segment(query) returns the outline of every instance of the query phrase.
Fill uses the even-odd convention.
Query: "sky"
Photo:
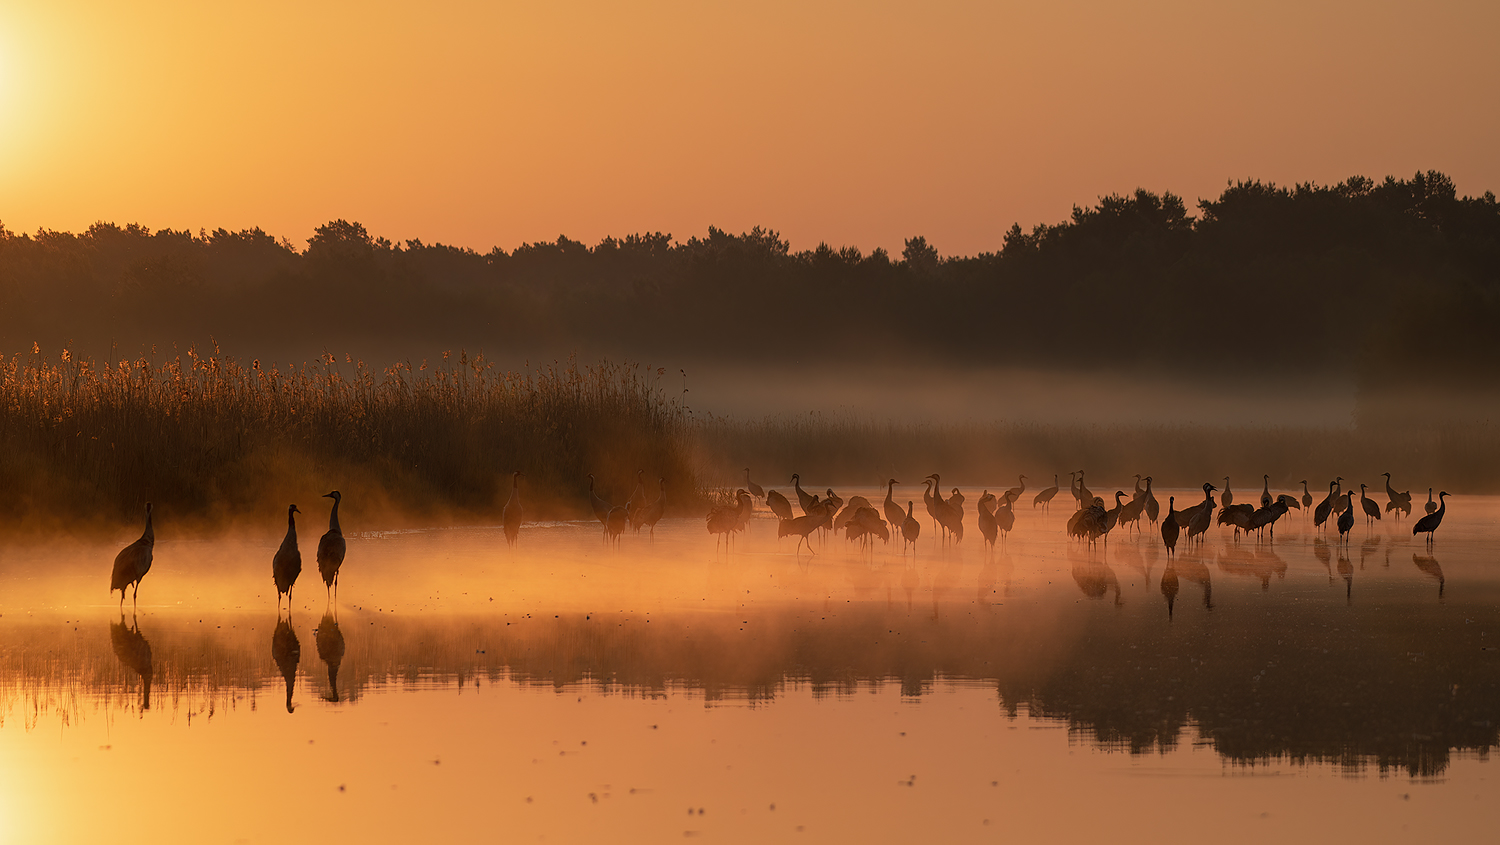
[[[1196,199],[1216,196],[1231,179],[1263,179],[1283,184],[1442,170],[1468,195],[1500,190],[1500,50],[1500,4],[1485,2],[922,2],[771,0],[754,4],[683,2],[264,2],[228,4],[142,0],[134,3],[11,0],[0,6],[0,222],[13,231],[80,230],[98,220],[178,229],[259,227],[302,246],[314,227],[336,218],[361,221],[373,234],[486,249],[566,236],[589,243],[634,232],[663,231],[683,241],[714,226],[736,232],[766,225],[802,249],[824,243],[899,251],[906,237],[922,234],[945,255],[997,250],[1009,225],[1061,221],[1075,206],[1140,187]]]

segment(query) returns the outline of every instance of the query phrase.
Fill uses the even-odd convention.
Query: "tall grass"
[[[21,516],[89,514],[111,522],[139,516],[142,503],[151,499],[164,511],[219,518],[271,502],[308,501],[341,485],[346,497],[428,518],[436,513],[493,516],[509,495],[512,470],[523,472],[522,499],[534,518],[588,513],[586,474],[596,473],[605,491],[624,501],[639,469],[668,478],[669,502],[685,505],[694,500],[697,482],[689,462],[688,417],[661,385],[662,371],[627,365],[582,366],[573,360],[525,372],[503,371],[480,355],[445,353],[432,363],[399,363],[380,369],[329,354],[301,366],[276,366],[193,350],[162,358],[96,362],[64,352],[54,361],[35,348],[30,356],[0,360],[0,505]]]

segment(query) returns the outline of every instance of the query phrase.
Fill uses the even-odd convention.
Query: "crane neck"
[[[147,514],[147,518],[144,530],[141,539],[154,544],[154,539],[153,516],[152,512],[148,509]]]
[[[330,516],[330,531],[336,532],[342,534],[338,516],[339,512],[340,500],[335,497]]]

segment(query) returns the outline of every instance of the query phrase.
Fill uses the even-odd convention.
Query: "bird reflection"
[[[1433,557],[1419,555],[1413,552],[1412,559],[1415,566],[1421,571],[1431,577],[1436,579],[1439,585],[1439,599],[1443,597],[1445,582],[1444,574],[1437,560]]]
[[[272,638],[272,657],[285,681],[286,687],[286,711],[290,713],[295,709],[292,700],[296,671],[300,661],[300,644],[296,634],[290,623],[289,618],[279,619]]]
[[[1284,579],[1287,566],[1281,558],[1263,545],[1252,551],[1239,548],[1226,548],[1217,556],[1217,565],[1223,571],[1229,574],[1239,575],[1259,580],[1263,590],[1269,590],[1271,579],[1275,575],[1279,580]]]
[[[1373,535],[1366,538],[1361,545],[1360,571],[1364,570],[1367,557],[1379,547],[1383,538],[1379,535]]]
[[[1337,564],[1337,569],[1339,573],[1344,579],[1346,583],[1346,603],[1352,604],[1352,586],[1353,566],[1351,561],[1341,547],[1341,551]]]
[[[1324,565],[1328,575],[1329,584],[1333,584],[1334,578],[1333,571],[1331,567],[1331,551],[1329,545],[1322,538],[1314,538],[1313,545],[1314,554],[1320,562]]]
[[[126,626],[122,615],[120,621],[110,623],[110,635],[112,650],[122,664],[139,675],[142,680],[142,711],[150,709],[150,695],[153,672],[151,648],[148,641],[140,632],[134,616],[130,627]]]
[[[1169,561],[1162,575],[1160,586],[1161,591],[1167,602],[1170,621],[1173,617],[1175,599],[1179,591],[1179,579],[1173,562]]]
[[[1210,573],[1206,565],[1199,560],[1188,558],[1176,558],[1175,563],[1178,576],[1191,582],[1199,584],[1203,591],[1203,603],[1206,609],[1212,610],[1212,583]]]
[[[345,640],[334,614],[330,612],[324,615],[315,632],[315,640],[318,656],[327,665],[329,682],[329,701],[338,702],[337,673],[345,652]]]
[[[1115,596],[1114,604],[1120,607],[1123,603],[1119,582],[1113,570],[1104,562],[1092,561],[1075,561],[1072,565],[1072,575],[1084,595],[1092,599],[1101,599],[1112,590]]]

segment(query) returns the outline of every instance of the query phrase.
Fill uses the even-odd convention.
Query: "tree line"
[[[211,336],[235,355],[310,355],[322,349],[379,355],[467,346],[496,355],[623,355],[659,362],[684,357],[820,365],[901,359],[943,366],[1066,366],[1232,379],[1296,370],[1354,374],[1367,383],[1495,380],[1500,351],[1489,339],[1500,318],[1500,208],[1493,193],[1460,197],[1450,177],[1432,170],[1406,179],[1353,177],[1335,185],[1239,182],[1190,208],[1171,192],[1107,196],[1058,223],[1008,229],[994,252],[946,257],[923,237],[908,238],[900,256],[848,246],[793,251],[777,231],[759,228],[736,235],[716,228],[682,241],[660,231],[607,238],[592,246],[567,238],[488,251],[373,236],[360,223],[336,220],[319,227],[303,249],[258,229],[193,232],[100,222],[83,232],[0,233],[0,351],[29,352],[34,342],[105,356],[111,345],[131,356],[147,345],[203,343]]]

